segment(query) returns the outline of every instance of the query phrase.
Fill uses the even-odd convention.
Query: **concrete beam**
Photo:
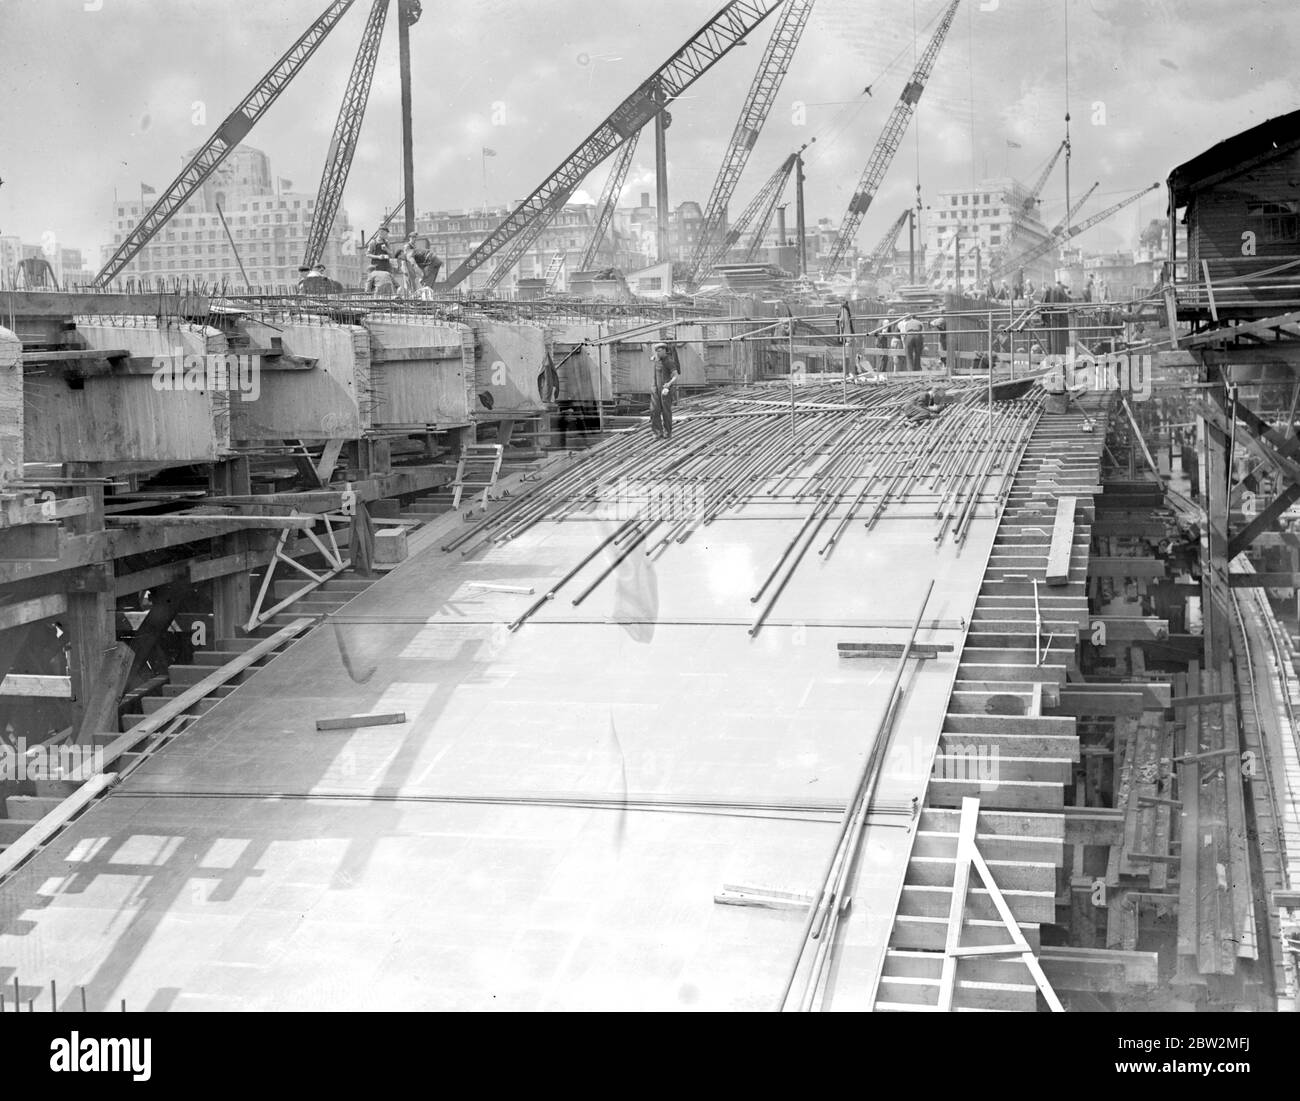
[[[1047,978],[1055,989],[1099,993],[1125,994],[1137,987],[1152,987],[1158,984],[1158,953],[1148,952],[1049,946],[1042,947],[1039,959]]]
[[[229,447],[229,392],[157,388],[149,375],[88,377],[74,386],[61,373],[29,374],[25,381],[25,408],[24,443],[28,462],[161,462],[180,464],[212,462]],[[218,330],[180,323],[159,324],[155,319],[136,317],[131,325],[82,323],[77,330],[91,348],[125,350],[142,357],[171,357],[179,350],[188,356],[225,352],[225,337]]]
[[[363,321],[369,334],[371,383],[374,397],[372,425],[461,425],[469,422],[477,405],[472,332],[468,326],[416,318],[387,318],[372,316]]]

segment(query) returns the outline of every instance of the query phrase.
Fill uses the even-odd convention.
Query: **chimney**
[[[641,206],[646,208],[650,207],[650,193],[644,191],[641,195]]]
[[[784,204],[777,207],[777,246],[780,247],[787,245],[786,207]]]

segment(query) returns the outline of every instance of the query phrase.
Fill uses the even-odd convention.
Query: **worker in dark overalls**
[[[674,392],[681,370],[677,355],[665,342],[658,342],[654,345],[652,354],[653,374],[650,401],[650,420],[652,429],[656,436],[665,440],[671,439],[672,427],[672,407]]]
[[[904,415],[911,424],[919,424],[937,418],[946,400],[946,394],[941,388],[931,387],[920,394],[905,408]]]

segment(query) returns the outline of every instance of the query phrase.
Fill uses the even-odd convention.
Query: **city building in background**
[[[273,178],[268,155],[252,147],[239,146],[193,196],[124,268],[120,278],[146,281],[185,279],[242,287],[245,277],[254,287],[292,287],[298,283],[315,206],[315,193],[295,191],[291,180]],[[321,259],[330,276],[349,288],[360,287],[363,275],[362,259],[345,212],[341,208]],[[113,208],[113,243],[105,246],[103,260],[107,260],[155,200],[147,189],[141,196],[119,197]],[[220,223],[223,214],[235,247]],[[187,164],[196,151],[189,151],[182,160]]]
[[[1036,203],[1025,207],[1030,194],[1027,187],[1012,176],[988,178],[973,188],[939,191],[926,218],[925,235],[926,274],[931,282],[948,289],[981,290],[1014,235],[1014,252],[1026,251],[1046,241],[1051,233],[1039,218]],[[1024,266],[1024,278],[1039,287],[1053,278],[1058,259],[1050,253]],[[1015,271],[1014,267],[1005,276],[1010,283]]]
[[[82,250],[64,247],[51,237],[38,244],[25,242],[17,235],[0,235],[0,287],[12,287],[31,284],[28,276],[19,277],[19,266],[25,261],[46,261],[58,287],[76,286],[89,281],[92,273],[87,271]]]
[[[554,291],[566,291],[588,246],[594,226],[596,207],[588,204],[568,204],[555,215],[501,286],[502,291],[521,281],[545,278],[557,256],[562,254],[563,261],[555,275]],[[488,209],[423,212],[416,220],[416,230],[429,239],[432,250],[444,260],[443,274],[455,270],[472,252],[511,212],[502,207]],[[617,212],[597,251],[592,269],[617,268],[624,272],[643,267],[653,256],[642,251],[643,237],[634,227],[632,212]],[[494,264],[482,265],[462,286],[469,291],[481,290],[494,270]]]

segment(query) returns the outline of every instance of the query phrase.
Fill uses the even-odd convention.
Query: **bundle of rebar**
[[[914,423],[905,415],[928,385],[924,380],[851,387],[841,380],[794,384],[757,383],[682,402],[671,441],[658,441],[644,428],[621,433],[577,458],[565,471],[512,500],[445,544],[442,550],[469,556],[518,539],[539,523],[559,524],[579,518],[617,521],[617,527],[512,624],[515,630],[609,547],[614,556],[572,601],[579,605],[633,553],[657,557],[723,516],[738,514],[754,503],[784,503],[803,519],[750,602],[762,605],[750,632],[756,635],[809,549],[828,530],[816,553],[827,559],[858,519],[868,532],[887,516],[933,513],[936,540],[963,543],[982,503],[995,512],[1042,406],[1038,398],[990,402],[986,388],[977,383],[953,386],[937,418]]]

